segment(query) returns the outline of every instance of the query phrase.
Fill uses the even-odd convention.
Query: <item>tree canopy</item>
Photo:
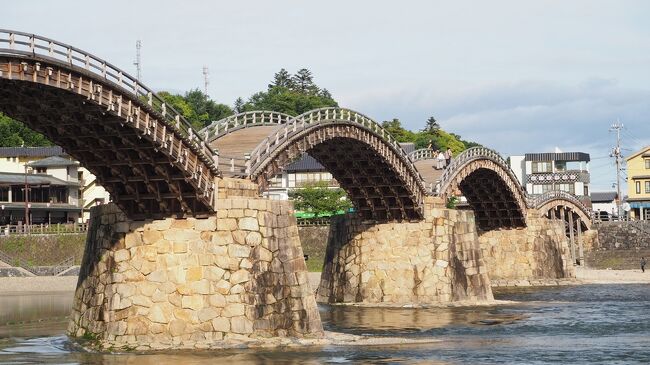
[[[425,128],[419,131],[415,132],[405,129],[401,124],[400,119],[395,119],[388,121],[384,121],[380,124],[399,142],[410,142],[414,143],[416,149],[424,148],[428,147],[430,140],[433,149],[440,149],[445,150],[449,147],[455,155],[456,154],[470,147],[479,146],[479,143],[464,141],[458,135],[444,131],[434,117],[429,117],[425,123]]]
[[[7,116],[1,113],[0,114],[0,147],[10,147],[33,146],[37,147],[42,146],[49,146],[53,145],[45,136],[30,129],[26,125]]]
[[[208,95],[197,89],[194,89],[187,92],[183,95],[174,94],[164,91],[158,93],[158,95],[175,109],[181,113],[191,124],[194,128],[199,129],[203,128],[212,122],[226,117],[233,114],[233,110],[227,105],[218,103],[210,99]]]
[[[280,112],[295,116],[314,109],[325,107],[336,107],[338,104],[327,89],[322,89],[315,84],[313,75],[309,70],[304,68],[299,70],[296,74],[292,75],[283,68],[275,74],[272,81],[268,86],[266,91],[261,91],[254,94],[242,105],[241,102],[235,104],[244,111],[263,110]]]
[[[327,183],[322,181],[306,185],[302,188],[293,190],[289,192],[289,196],[294,202],[294,206],[297,211],[309,213],[313,213],[315,217],[332,215],[347,211],[352,208],[352,204],[346,197],[345,191],[340,188],[328,188]]]

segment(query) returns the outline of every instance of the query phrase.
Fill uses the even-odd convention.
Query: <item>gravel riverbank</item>
[[[38,276],[36,277],[0,277],[0,293],[26,293],[74,291],[78,278],[75,276],[64,276],[58,277]],[[578,283],[589,284],[612,284],[641,283],[650,283],[650,269],[643,274],[640,269],[636,270],[597,270],[585,268],[577,268],[577,275]],[[313,272],[308,274],[310,282],[315,291],[319,283],[320,279],[320,272]]]

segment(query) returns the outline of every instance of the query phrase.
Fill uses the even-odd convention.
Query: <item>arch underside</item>
[[[481,230],[486,231],[501,228],[506,229],[526,226],[525,219],[525,213],[521,207],[521,203],[516,198],[511,189],[503,180],[496,171],[486,168],[478,168],[470,173],[463,179],[459,182],[458,187],[467,200],[472,209],[474,210],[477,224]]]
[[[79,86],[79,92],[72,87],[50,86],[34,81],[45,76],[39,74],[22,76],[14,74],[13,79],[7,79],[7,63],[4,63],[4,77],[0,77],[0,111],[24,123],[30,128],[44,135],[50,140],[61,147],[97,177],[98,183],[107,189],[115,203],[132,219],[159,218],[168,216],[201,215],[211,211],[210,198],[197,190],[197,180],[203,181],[205,185],[210,178],[203,173],[200,177],[182,168],[188,160],[172,159],[170,150],[184,151],[179,137],[172,137],[168,128],[166,137],[162,123],[157,124],[143,111],[130,120],[93,100],[88,90],[93,90],[93,84],[77,75],[67,80],[73,80],[70,84]],[[145,116],[150,129],[133,127],[133,123],[140,123]],[[156,138],[160,138],[162,128],[163,139],[155,143]],[[104,86],[102,92],[109,92],[108,87]],[[187,149],[181,155],[185,156],[189,154]],[[0,71],[4,61],[0,59]],[[85,90],[87,95],[83,95],[82,86]]]
[[[585,231],[591,229],[591,218],[584,213],[581,209],[569,201],[561,200],[554,200],[547,203],[538,208],[540,213],[550,219],[563,219],[568,225],[570,222],[567,216],[560,217],[560,208],[564,208],[565,213],[574,214],[574,223],[577,229],[578,216],[580,219],[580,230]]]
[[[416,219],[420,217],[417,204],[414,204],[413,197],[406,189],[404,183],[395,173],[389,164],[378,156],[370,147],[361,145],[357,140],[345,138],[335,138],[315,146],[307,152],[326,168],[339,183],[346,192],[361,216],[368,219],[382,220],[389,220]]]
[[[346,192],[361,218],[381,221],[396,220],[414,220],[422,218],[422,202],[424,193],[420,190],[414,176],[410,176],[405,165],[396,156],[386,157],[392,153],[387,147],[380,150],[365,138],[359,138],[360,129],[347,126],[326,126],[286,145],[277,152],[259,173],[253,175],[256,182],[263,188],[268,185],[268,180],[305,152],[312,156],[328,170]],[[337,132],[336,128],[342,128],[349,132],[347,137],[341,137],[344,133]]]

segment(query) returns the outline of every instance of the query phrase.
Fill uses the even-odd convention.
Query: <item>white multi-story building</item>
[[[89,217],[89,210],[92,206],[109,201],[110,197],[107,191],[97,184],[95,177],[64,153],[60,147],[0,147],[0,224],[25,223],[25,210],[29,211],[29,222],[34,224],[41,223],[52,223],[85,222]],[[28,195],[23,194],[27,186]]]
[[[528,153],[524,155],[514,156],[510,156],[510,166],[516,176],[529,195],[538,195],[550,191],[564,191],[575,195],[578,197],[588,197],[590,180],[589,167],[590,156],[586,153],[578,152],[555,152],[551,153]]]

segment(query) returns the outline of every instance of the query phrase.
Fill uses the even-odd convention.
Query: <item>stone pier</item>
[[[359,302],[364,303],[409,303],[422,304],[445,303],[456,301],[484,301],[493,299],[488,271],[479,246],[473,212],[445,209],[443,203],[428,197],[425,213],[425,219],[420,222],[395,222],[381,223],[369,221],[362,221],[352,214],[333,219],[328,242],[325,264],[317,294],[317,301],[329,303]]]
[[[313,292],[310,287],[291,202],[275,201],[248,196],[246,192],[232,196],[237,190],[234,182],[226,182],[219,192],[218,213],[204,219],[168,219],[147,221],[129,221],[116,205],[109,204],[93,208],[84,257],[76,290],[69,332],[71,336],[89,339],[99,348],[132,348],[140,350],[157,349],[220,347],[234,342],[277,337],[320,337],[323,332]]]
[[[560,220],[550,220],[534,212],[529,212],[527,218],[527,227],[518,229],[493,230],[486,232],[480,232],[478,238],[488,269],[490,278],[494,280],[515,282],[518,280],[571,278],[575,277],[575,268],[572,262],[564,222]]]

